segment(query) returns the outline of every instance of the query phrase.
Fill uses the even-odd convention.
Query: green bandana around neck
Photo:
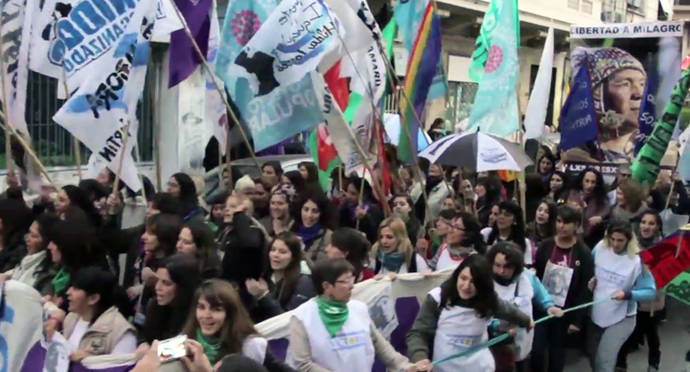
[[[57,295],[62,293],[66,289],[68,284],[70,280],[70,275],[63,267],[58,271],[52,280],[52,284],[54,289],[54,294]]]
[[[206,336],[202,333],[201,328],[198,328],[196,335],[197,341],[202,345],[204,353],[209,360],[210,364],[213,365],[218,361],[220,347],[220,343],[217,339],[210,337]]]
[[[405,261],[405,257],[403,253],[399,252],[384,253],[382,250],[378,250],[377,257],[383,267],[390,272],[394,272],[396,273],[400,270],[402,266]]]
[[[324,323],[329,334],[332,338],[340,330],[348,318],[349,310],[346,303],[326,299],[322,296],[317,296],[316,299],[319,316]]]

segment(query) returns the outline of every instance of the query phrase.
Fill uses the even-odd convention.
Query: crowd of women
[[[241,367],[243,371],[370,371],[376,359],[395,371],[563,371],[568,339],[585,339],[593,371],[626,370],[626,357],[648,338],[650,371],[659,370],[660,347],[657,329],[664,316],[664,300],[637,254],[663,238],[665,218],[689,214],[688,197],[682,184],[662,176],[650,191],[631,181],[629,168],[622,166],[612,185],[607,185],[599,171],[587,168],[577,175],[556,171],[556,158],[545,148],[537,163],[537,170],[527,175],[526,203],[519,207],[517,189],[493,172],[474,174],[430,164],[392,169],[394,182],[388,196],[383,197],[360,178],[334,175],[327,193],[320,187],[315,165],[301,162],[298,171],[284,173],[277,161],[263,164],[259,178],[244,176],[235,181],[233,191],[200,201],[201,190],[189,175],[177,172],[167,182],[167,190],[158,192],[146,181],[144,191],[148,205],[144,224],[122,229],[122,208],[133,192],[112,192],[114,176],[106,169],[96,178],[55,190],[47,187],[29,207],[18,188],[9,188],[0,202],[0,271],[4,280],[24,281],[42,294],[47,317],[43,328],[48,337],[59,332],[73,348],[69,359],[75,362],[92,355],[137,353],[141,358],[135,371],[154,370],[161,361],[156,353],[158,341],[185,334],[187,354],[182,360],[190,371],[232,370]],[[394,349],[370,319],[366,304],[350,298],[354,284],[414,272],[426,274],[446,270],[452,272],[447,282],[429,292],[407,337],[406,356]],[[254,324],[291,310],[289,345],[285,361],[273,355]],[[511,336],[506,342],[433,366],[430,362],[466,350],[506,331]],[[595,306],[570,312],[564,310],[593,301]],[[534,321],[547,315],[555,318],[536,325]]]

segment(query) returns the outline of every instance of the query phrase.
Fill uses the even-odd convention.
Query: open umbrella
[[[476,171],[507,170],[522,171],[533,162],[519,145],[497,137],[481,132],[465,132],[446,136],[436,141],[420,152],[419,156],[428,159],[431,163],[454,166],[460,166],[466,169]]]

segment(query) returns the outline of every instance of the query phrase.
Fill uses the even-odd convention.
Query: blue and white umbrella
[[[519,145],[497,137],[481,132],[464,132],[444,137],[434,142],[418,154],[433,163],[443,165],[458,166],[475,171],[505,170],[522,171],[533,162]]]

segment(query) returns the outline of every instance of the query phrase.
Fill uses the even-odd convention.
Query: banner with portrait
[[[589,26],[571,25],[570,46],[571,76],[575,76],[582,67],[588,68],[597,134],[596,139],[564,151],[562,159],[569,171],[595,165],[604,171],[605,176],[613,176],[620,164],[631,163],[653,129],[670,97],[674,85],[680,77],[681,43],[683,28],[682,22],[649,22],[651,23],[608,24]]]

